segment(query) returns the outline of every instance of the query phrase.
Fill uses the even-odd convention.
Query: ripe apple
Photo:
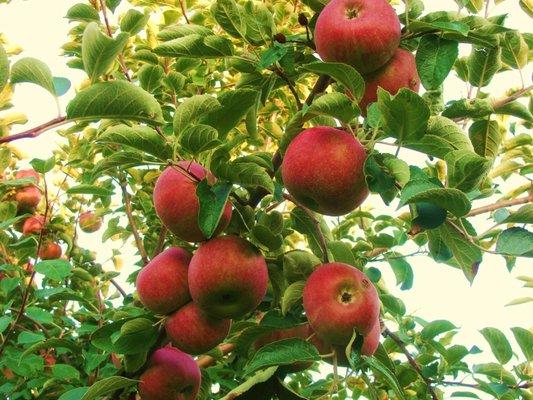
[[[366,158],[365,150],[359,141],[351,134],[331,127],[324,126],[304,130],[294,138],[288,147],[282,163],[282,175],[285,186],[291,195],[303,205],[321,214],[336,216],[347,214],[363,203],[368,195],[364,172],[364,165]]]
[[[207,240],[198,225],[199,202],[196,192],[197,182],[207,177],[210,183],[215,183],[215,177],[196,162],[180,161],[177,166],[169,166],[161,174],[156,183],[153,196],[155,209],[157,214],[165,226],[179,238],[189,242],[197,242]],[[215,235],[219,234],[229,223],[232,211],[231,203],[227,201]]]
[[[37,207],[40,201],[42,196],[40,191],[38,187],[34,186],[29,186],[18,189],[15,194],[15,201],[17,201],[19,211],[30,211]]]
[[[44,216],[40,215],[36,215],[30,217],[25,220],[22,229],[22,234],[26,236],[33,234],[37,234],[41,232],[45,225],[45,221]]]
[[[43,260],[57,259],[61,257],[62,253],[62,249],[61,249],[60,245],[55,242],[47,242],[49,243],[44,243],[41,248],[38,255]]]
[[[175,312],[165,321],[165,328],[167,333],[175,347],[189,354],[197,355],[205,353],[209,351],[222,342],[228,334],[231,327],[231,319],[220,319],[212,317],[207,314],[197,306],[194,302],[190,302]]]
[[[102,218],[95,215],[95,213],[91,211],[83,212],[79,217],[79,225],[82,231],[88,233],[92,233],[100,229],[102,222]]]
[[[187,279],[187,272],[191,257],[190,253],[181,248],[172,247],[165,250],[154,258],[139,272],[136,282],[136,286],[139,297],[144,306],[153,312],[159,314],[167,314],[178,309],[182,306],[190,301],[190,297]]]
[[[268,282],[268,272],[265,260],[261,253],[250,243],[244,239],[234,236],[223,236],[201,244],[191,260],[188,276],[190,292],[193,300],[210,315],[219,318],[239,318],[252,311],[259,305],[266,293]]]
[[[140,376],[139,392],[142,400],[170,400],[172,399],[193,400],[197,397],[200,387],[201,381],[201,372],[195,360],[189,355],[179,350],[172,347],[167,347],[156,350],[150,360],[149,368]]]
[[[352,266],[341,263],[329,263],[319,266],[311,275],[304,286],[303,299],[304,309],[311,326],[320,338],[331,344],[347,345],[355,331],[364,335],[370,333],[379,318],[380,306],[379,296],[374,286],[365,274]]]
[[[370,74],[365,76],[365,92],[359,104],[361,111],[365,116],[368,105],[377,101],[377,92],[379,86],[394,96],[402,88],[408,88],[417,93],[420,87],[420,79],[416,67],[415,58],[411,52],[403,49],[397,49],[390,61],[386,65]]]
[[[380,322],[378,317],[378,319],[371,330],[368,334],[364,336],[363,342],[360,351],[362,355],[368,356],[372,356],[376,351],[379,345],[381,334],[381,326]]]
[[[401,33],[400,22],[394,10],[387,0],[332,0],[322,11],[317,20],[315,30],[315,40],[317,52],[324,61],[348,63],[364,74],[374,71],[384,65],[392,56],[399,45]]]
[[[15,173],[15,178],[17,179],[32,178],[34,179],[36,184],[38,184],[40,180],[40,175],[35,170],[31,169],[26,169],[24,170],[20,170]]]

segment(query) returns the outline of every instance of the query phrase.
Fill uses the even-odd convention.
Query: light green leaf
[[[38,159],[36,158],[31,160],[30,163],[34,170],[39,173],[44,174],[50,171],[54,168],[55,164],[55,156],[53,156],[48,159],[44,160],[45,159]]]
[[[329,62],[316,62],[304,65],[302,69],[319,74],[325,74],[330,76],[349,90],[354,96],[356,101],[360,101],[364,93],[365,83],[361,75],[352,67],[346,64]]]
[[[513,354],[512,348],[507,339],[505,335],[499,330],[495,328],[487,327],[480,331],[489,344],[491,348],[492,352],[498,361],[503,365],[510,361]]]
[[[466,215],[471,210],[471,204],[465,194],[459,190],[451,188],[432,187],[431,185],[428,185],[427,181],[413,180],[406,185],[402,191],[399,207],[400,207],[406,204],[411,204],[419,202],[428,202],[439,206],[447,210],[458,217]]]
[[[163,137],[150,127],[139,125],[134,125],[130,126],[122,124],[107,128],[97,139],[100,142],[108,144],[118,144],[128,146],[155,156],[162,160],[167,160],[171,157],[172,151]]]
[[[511,213],[502,223],[516,223],[533,224],[533,204],[528,204],[523,206],[515,212]]]
[[[88,388],[89,387],[79,387],[81,388],[76,388],[64,393],[60,396],[58,400],[78,400],[83,397],[83,395],[87,392]]]
[[[179,136],[185,128],[196,121],[207,113],[220,108],[221,107],[219,101],[214,97],[210,95],[196,95],[187,99],[179,105],[174,115],[173,125],[174,133]]]
[[[129,34],[123,33],[119,34],[115,40],[103,34],[96,22],[91,22],[85,29],[82,39],[82,58],[85,70],[92,82],[96,82],[101,75],[107,72],[117,57],[123,49],[129,38]]]
[[[496,245],[496,251],[503,254],[514,256],[533,257],[533,233],[523,228],[517,227],[513,227],[502,232],[498,237]]]
[[[203,36],[196,34],[170,40],[156,47],[153,51],[160,56],[171,57],[208,58],[218,58],[232,56],[233,54],[233,46],[230,40],[221,36],[216,36],[212,35],[208,36]]]
[[[489,84],[493,77],[499,70],[501,67],[501,47],[496,47],[492,48],[475,46],[467,61],[469,75],[468,79],[471,84],[476,87],[483,87]]]
[[[52,366],[52,376],[57,379],[62,379],[66,380],[73,379],[79,379],[80,375],[79,371],[77,369],[70,365],[64,364],[56,364]]]
[[[0,94],[2,91],[7,83],[9,78],[10,64],[7,54],[3,46],[0,43]]]
[[[501,47],[502,45],[502,61],[506,64],[516,69],[526,67],[528,60],[528,46],[520,32],[516,31],[510,31],[502,34]]]
[[[527,361],[530,362],[533,360],[533,333],[526,329],[519,327],[515,327],[511,329],[515,338],[521,349]]]
[[[448,40],[436,35],[428,35],[421,38],[416,55],[416,63],[418,72],[423,86],[427,89],[437,89],[443,82],[451,70],[458,55],[458,42],[453,40]]]
[[[330,241],[327,243],[327,247],[332,256],[334,261],[351,265],[356,267],[358,264],[353,252],[352,251],[352,246],[346,242],[340,241]]]
[[[411,266],[405,258],[390,258],[386,257],[387,260],[394,272],[396,279],[396,284],[401,285],[400,290],[408,290],[412,288],[414,277],[413,271]],[[394,254],[394,256],[398,255]]]
[[[225,182],[218,182],[211,186],[205,178],[197,184],[196,191],[199,202],[198,224],[200,229],[207,239],[211,238],[219,224],[220,219],[223,213],[230,194],[232,189],[232,185]]]
[[[191,35],[195,35],[206,36],[213,35],[212,31],[204,26],[191,24],[177,24],[167,27],[166,27],[157,34],[158,39],[164,42],[183,37]]]
[[[150,14],[144,14],[134,9],[129,9],[126,13],[121,19],[120,24],[120,29],[124,32],[126,32],[133,36],[140,32],[144,27],[147,23],[150,17]]]
[[[441,159],[444,159],[449,152],[456,150],[474,150],[465,132],[455,123],[449,119],[440,116],[430,117],[428,124],[426,133],[422,138],[414,140],[409,140],[403,144],[407,147]]]
[[[393,371],[392,371],[379,360],[375,357],[370,357],[362,356],[365,362],[375,374],[380,374],[387,383],[389,387],[393,390],[399,400],[406,400],[402,387],[399,382]]]
[[[469,137],[476,153],[483,157],[494,159],[497,157],[502,140],[502,134],[497,121],[479,120],[481,121],[475,121],[471,126],[469,130]]]
[[[403,88],[393,97],[386,91],[378,87],[378,108],[382,116],[382,123],[384,131],[388,136],[396,138],[401,143],[418,139],[424,136],[430,115],[429,108],[421,97],[409,89]]]
[[[457,329],[457,327],[449,321],[445,320],[436,320],[427,324],[422,330],[420,335],[422,339],[427,340],[433,340],[437,336],[443,333],[453,330]]]
[[[67,11],[66,18],[72,21],[79,21],[84,22],[99,21],[100,19],[99,15],[96,9],[88,4],[79,3],[74,5]]]
[[[459,100],[453,100],[446,104],[446,108],[442,114],[443,117],[452,118],[462,118],[466,117],[475,118],[481,118],[494,113],[492,102],[488,99],[463,99]]]
[[[81,91],[77,95],[67,106],[67,117],[71,120],[96,120],[104,118],[113,119],[120,119],[145,122],[151,125],[157,125],[163,122],[161,107],[157,101],[148,93],[142,89],[132,84],[125,81],[116,80],[111,82],[97,83]]]
[[[163,68],[159,65],[154,65],[144,64],[139,70],[137,74],[139,79],[140,84],[143,89],[149,92],[153,92],[161,86],[163,82],[162,81],[165,74]]]
[[[511,115],[529,122],[533,122],[533,116],[529,109],[524,105],[518,101],[512,101],[514,102],[507,103],[503,105],[498,107],[494,110],[496,114]]]
[[[62,96],[67,93],[71,86],[71,82],[67,78],[61,77],[53,77],[54,88],[57,96]]]
[[[106,188],[88,184],[81,184],[67,189],[66,193],[71,194],[84,194],[88,195],[107,196],[112,196],[115,192],[111,189]]]
[[[188,152],[195,155],[205,151],[210,150],[216,147],[221,143],[218,139],[218,131],[214,128],[207,125],[199,124],[197,125],[189,126],[180,134],[180,143],[183,149]]]
[[[448,177],[448,185],[453,188],[456,188],[464,192],[469,192],[479,187],[479,186],[485,178],[490,170],[492,164],[491,160],[480,156],[475,153],[468,150],[456,150],[448,154],[445,159],[447,165]]]
[[[246,30],[246,23],[242,8],[233,0],[218,0],[211,6],[211,12],[217,22],[227,33],[236,38],[241,38],[245,36]]]
[[[272,366],[289,365],[295,362],[316,361],[320,361],[320,356],[315,346],[305,340],[298,338],[291,338],[270,343],[259,349],[245,367],[245,373],[250,374],[260,369],[264,369]]]
[[[100,399],[101,396],[108,394],[120,389],[128,388],[138,383],[139,381],[119,376],[114,376],[107,378],[105,378],[93,384],[87,391],[79,400],[95,400]]]
[[[281,301],[281,306],[282,314],[286,315],[289,310],[297,303],[302,300],[304,285],[305,287],[305,281],[299,281],[293,283],[287,287],[283,294]]]
[[[38,59],[27,57],[19,60],[11,67],[11,83],[13,84],[26,82],[35,84],[42,87],[55,96],[56,95],[51,71],[47,65]]]
[[[239,162],[238,159],[229,163],[225,162],[213,167],[213,171],[217,177],[221,178],[242,186],[249,187],[261,187],[265,189],[270,193],[274,193],[274,184],[271,177],[266,170],[257,164],[252,162]]]
[[[40,273],[50,279],[54,280],[59,281],[65,278],[71,274],[72,268],[71,264],[67,260],[57,259],[51,260],[43,260],[37,263],[34,268],[36,272]]]

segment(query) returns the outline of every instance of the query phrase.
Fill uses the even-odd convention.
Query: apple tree
[[[530,175],[533,162],[531,81],[528,73],[533,37],[506,23],[507,15],[493,15],[494,1],[457,0],[454,10],[426,11],[430,1],[342,0],[88,0],[64,10],[71,28],[62,49],[68,66],[85,74],[79,83],[55,75],[44,61],[18,54],[15,38],[0,37],[0,310],[0,397],[8,400],[27,399],[93,400],[98,399],[429,399],[462,398],[532,399],[533,332],[516,326],[508,336],[495,326],[478,327],[485,341],[469,348],[455,338],[459,328],[449,320],[426,320],[408,312],[399,292],[411,290],[415,278],[410,257],[421,256],[462,272],[461,278],[473,283],[488,253],[501,256],[511,272],[518,258],[532,258],[533,188]],[[34,91],[48,91],[52,102],[70,92],[68,105],[43,125],[19,129],[26,117],[9,109],[16,86],[31,84]],[[54,129],[62,140],[48,159],[30,159],[31,168],[23,167],[23,144]],[[106,261],[98,257],[99,247],[112,243],[122,243]],[[85,248],[79,232],[95,235],[98,247]],[[509,86],[503,96],[491,96],[491,81]],[[533,16],[531,1],[521,0],[519,11]],[[483,349],[487,352],[485,364],[469,361]],[[392,269],[396,281],[387,281],[383,271]],[[135,255],[125,251],[133,243]]]

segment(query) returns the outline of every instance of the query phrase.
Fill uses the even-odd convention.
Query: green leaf
[[[443,333],[453,330],[458,329],[456,326],[449,321],[445,320],[436,320],[427,324],[422,330],[420,335],[422,339],[427,340],[433,340],[437,336]]]
[[[475,46],[467,61],[468,69],[469,73],[468,80],[470,84],[476,87],[483,87],[489,84],[493,77],[499,70],[502,66],[501,61],[501,47],[496,47],[492,48]]]
[[[510,329],[511,330],[525,357],[528,362],[531,362],[533,359],[533,333],[526,329],[519,327],[515,327]]]
[[[452,253],[468,280],[472,282],[476,275],[480,264],[482,260],[482,253],[480,249],[469,242],[467,238],[448,223],[445,223],[439,227],[437,232],[446,246]]]
[[[67,117],[71,120],[96,120],[105,118],[130,120],[147,123],[151,125],[160,125],[163,121],[162,112],[159,103],[148,93],[142,89],[128,82],[116,80],[109,82],[95,84],[79,92],[76,96],[67,106]]]
[[[400,207],[406,204],[411,204],[421,202],[428,202],[439,206],[447,210],[458,217],[466,215],[471,210],[471,204],[465,194],[458,189],[437,187],[433,186],[427,181],[415,179],[410,181],[403,189],[401,195]]]
[[[160,40],[164,42],[183,37],[196,34],[202,36],[206,36],[213,35],[213,31],[201,25],[187,24],[178,24],[169,26],[158,32],[157,37]]]
[[[441,115],[448,118],[463,118],[467,117],[474,118],[481,118],[494,113],[494,111],[491,100],[486,99],[463,99],[459,100],[454,100],[449,102]]]
[[[456,188],[464,192],[469,192],[478,188],[487,175],[492,165],[491,161],[468,150],[456,150],[448,154],[445,159],[447,165],[448,177],[448,185],[451,187]]]
[[[53,156],[48,159],[44,160],[40,159],[31,159],[30,163],[34,170],[39,173],[44,174],[50,171],[54,168],[55,164],[55,156]]]
[[[458,42],[453,40],[448,40],[436,35],[428,35],[421,38],[416,55],[416,63],[418,72],[423,86],[427,89],[437,89],[445,80],[452,68],[458,55]]]
[[[517,31],[510,31],[502,34],[501,47],[502,45],[502,61],[511,67],[517,69],[525,67],[528,61],[528,46],[521,33]]]
[[[120,29],[124,32],[126,32],[133,36],[140,32],[144,27],[147,23],[150,17],[150,14],[144,14],[134,9],[129,9],[126,13],[122,18],[120,22]]]
[[[394,373],[388,368],[379,360],[375,357],[370,357],[362,356],[365,362],[375,374],[379,374],[385,380],[389,387],[393,390],[399,400],[406,400],[402,387]]]
[[[480,331],[489,344],[492,352],[498,361],[503,365],[510,361],[513,354],[512,348],[507,339],[505,335],[499,330],[495,328],[487,327]]]
[[[341,241],[330,241],[327,243],[327,247],[332,256],[334,261],[343,263],[354,266],[358,265],[357,261],[352,251],[351,245],[345,242]]]
[[[253,238],[261,247],[266,248],[271,251],[276,251],[282,246],[283,242],[283,236],[280,234],[276,234],[272,232],[269,228],[263,225],[257,224],[252,228],[251,233]]]
[[[59,281],[65,278],[71,274],[72,267],[70,263],[66,260],[58,259],[52,260],[44,260],[37,263],[34,267],[35,271],[42,274],[48,278],[54,280]]]
[[[198,223],[201,230],[207,239],[211,238],[215,231],[218,225],[225,208],[232,186],[230,183],[222,182],[218,182],[211,186],[205,178],[197,184],[196,191],[199,201],[199,206]]]
[[[217,22],[227,33],[236,38],[241,38],[245,36],[246,30],[246,23],[242,8],[233,0],[218,0],[211,6],[211,13]]]
[[[214,128],[207,125],[199,124],[197,125],[190,126],[183,131],[180,136],[180,143],[183,149],[191,154],[196,155],[202,152],[213,149],[221,143],[218,139],[218,131]]]
[[[176,135],[180,135],[181,133],[186,127],[195,122],[204,115],[209,112],[220,108],[221,106],[218,100],[214,97],[210,95],[196,95],[187,99],[182,103],[179,106],[176,110],[173,121],[173,130]]]
[[[72,21],[88,22],[95,21],[99,21],[100,19],[99,15],[96,9],[88,4],[79,3],[74,5],[67,11],[66,18]]]
[[[47,324],[53,323],[53,316],[49,311],[36,307],[32,306],[27,308],[25,314],[27,317],[32,319],[40,323]]]
[[[427,154],[442,159],[450,152],[456,150],[473,150],[472,145],[465,132],[455,123],[449,119],[441,116],[430,117],[425,135],[419,139],[405,141],[404,146]]]
[[[454,22],[442,21],[428,21],[416,20],[410,22],[409,26],[409,30],[414,33],[422,32],[426,32],[434,30],[438,30],[446,33],[450,32],[455,33],[466,37],[470,29],[468,25],[460,22],[452,21]]]
[[[393,97],[386,91],[378,87],[378,108],[382,116],[382,123],[385,135],[396,138],[401,143],[407,141],[419,139],[425,134],[430,114],[429,109],[425,102],[419,95],[408,89],[403,88]]]
[[[225,37],[211,35],[205,36],[194,34],[171,40],[157,46],[153,51],[160,56],[171,57],[208,58],[218,58],[232,56],[234,52],[232,42]]]
[[[271,39],[276,28],[273,15],[269,7],[265,4],[257,2],[246,2],[244,8],[245,14],[244,14],[246,26],[246,39],[254,45],[260,45],[265,43]]]
[[[269,48],[262,53],[259,61],[256,67],[261,70],[269,67],[280,60],[286,55],[288,51],[288,47],[282,45],[276,42],[275,41],[273,47]]]
[[[315,62],[313,63],[304,65],[302,69],[319,74],[324,74],[328,75],[347,88],[353,95],[356,101],[360,101],[364,93],[365,83],[361,75],[352,67],[346,64],[341,63],[323,62]]]
[[[473,372],[476,373],[485,375],[494,378],[497,382],[501,382],[507,385],[516,385],[516,379],[512,373],[503,368],[500,364],[496,363],[486,363],[482,364],[478,364],[473,366]],[[505,391],[509,390],[505,386]]]
[[[519,3],[520,6],[525,13],[531,18],[533,18],[533,4],[528,0],[520,0]]]
[[[272,366],[289,365],[296,362],[315,361],[320,361],[320,356],[315,346],[305,340],[298,338],[291,338],[270,343],[258,350],[254,355],[245,368],[245,373],[250,374],[260,369],[264,369]]]
[[[95,400],[100,399],[101,396],[108,394],[120,389],[128,388],[137,384],[139,382],[136,380],[130,379],[123,377],[117,376],[113,376],[108,378],[105,378],[93,384],[87,391],[79,400]]]
[[[123,33],[119,34],[114,40],[101,32],[99,26],[96,22],[91,22],[85,29],[82,39],[81,50],[82,58],[85,70],[92,82],[96,82],[100,76],[107,72],[117,57],[123,49],[129,38],[129,34]]]
[[[390,154],[384,154],[374,151],[366,157],[364,169],[367,184],[371,192],[379,193],[383,200],[388,205],[395,198],[398,191],[396,184],[404,185],[408,182],[410,174],[408,164]]]
[[[42,87],[56,97],[52,74],[48,66],[40,60],[31,57],[27,57],[19,60],[11,67],[11,84],[22,83],[32,83]]]
[[[533,257],[533,233],[523,228],[517,227],[513,227],[502,232],[498,237],[496,245],[496,251],[499,253],[515,256]]]
[[[497,157],[502,140],[502,135],[497,121],[483,120],[475,121],[471,126],[469,130],[469,137],[476,153],[483,157],[494,159]]]
[[[71,194],[84,194],[88,195],[107,196],[112,196],[115,192],[111,189],[106,188],[88,184],[81,184],[67,189],[66,193]]]
[[[80,374],[78,370],[72,366],[71,365],[63,364],[56,364],[52,366],[52,376],[57,379],[62,379],[66,380],[73,379],[78,379],[80,378]]]
[[[30,354],[40,350],[53,348],[57,349],[58,348],[62,348],[67,349],[71,351],[76,354],[81,353],[81,348],[70,340],[64,339],[52,338],[35,344],[31,346],[22,353],[21,358],[22,358]]]
[[[249,109],[257,104],[259,93],[258,91],[249,89],[235,89],[237,90],[227,91],[219,95],[217,99],[222,107],[213,109],[205,115],[205,117],[200,119],[201,123],[212,126],[217,129],[221,140],[225,138],[228,133],[240,123],[247,113]]]
[[[507,103],[503,105],[498,107],[494,110],[496,114],[511,115],[529,122],[533,122],[533,116],[529,109],[524,105],[518,101],[512,101],[514,102]]]
[[[400,290],[408,290],[412,288],[414,277],[413,271],[411,266],[405,258],[393,258],[385,257],[392,268],[396,278],[397,285],[401,284]]]
[[[0,43],[0,94],[2,91],[7,83],[9,78],[10,64],[7,54],[3,46]]]
[[[149,126],[136,125],[130,126],[122,124],[113,126],[107,129],[99,136],[97,140],[102,143],[111,144],[117,144],[127,146],[147,153],[155,156],[162,160],[168,160],[172,156],[172,151],[165,139]]]
[[[44,341],[45,340],[45,336],[43,334],[39,333],[35,333],[26,331],[22,331],[18,336],[17,340],[17,344],[32,344],[38,342]]]
[[[4,315],[5,316],[0,317],[0,334],[4,332],[9,326],[12,323],[13,319],[12,317]]]
[[[243,383],[230,391],[226,396],[225,396],[220,400],[232,400],[251,389],[252,387],[256,385],[267,381],[274,375],[278,368],[277,366],[274,366],[258,372],[248,379]]]
[[[511,213],[502,223],[516,223],[533,224],[533,204],[528,204],[523,206],[515,212]]]
[[[76,388],[64,393],[60,396],[58,400],[78,400],[83,397],[83,395],[87,392],[88,388],[89,387],[79,387],[81,388]]]
[[[161,87],[163,78],[165,75],[163,68],[159,65],[154,65],[144,64],[139,70],[137,74],[139,79],[139,83],[143,89],[149,92],[153,92],[160,87]]]
[[[303,290],[305,285],[305,281],[299,281],[293,283],[287,287],[283,294],[281,301],[281,306],[282,314],[286,315],[289,310],[296,304],[301,301],[303,294]]]
[[[121,326],[119,335],[113,343],[113,349],[116,353],[123,354],[135,354],[144,352],[149,350],[152,345],[156,342],[158,329],[152,321],[146,318],[136,318],[126,322]]]
[[[257,164],[252,162],[240,162],[238,159],[229,163],[225,162],[218,165],[213,168],[213,171],[217,177],[227,180],[236,184],[248,187],[261,187],[265,189],[270,193],[274,193],[274,184],[271,177],[266,170]]]

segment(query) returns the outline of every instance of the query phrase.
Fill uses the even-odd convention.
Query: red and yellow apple
[[[40,215],[36,215],[30,217],[25,220],[22,229],[22,234],[26,236],[33,234],[37,234],[41,232],[45,225],[45,220],[44,216]]]
[[[39,251],[39,257],[43,260],[57,259],[61,257],[62,253],[62,250],[59,244],[55,242],[48,242],[43,244]]]
[[[98,231],[102,224],[102,218],[98,216],[92,211],[88,211],[83,213],[79,215],[79,223],[80,229],[84,232],[88,233],[92,233]]]

